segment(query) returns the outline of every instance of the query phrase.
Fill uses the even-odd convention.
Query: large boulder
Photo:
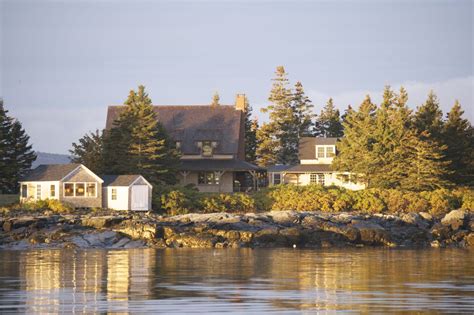
[[[392,245],[391,239],[389,233],[380,225],[376,223],[368,221],[353,221],[352,227],[358,229],[360,236],[360,241],[365,244],[372,245]]]
[[[126,218],[122,216],[100,216],[98,217],[87,217],[82,219],[81,223],[83,226],[92,227],[96,229],[99,229],[113,226],[120,223]]]
[[[445,226],[449,226],[451,227],[453,231],[455,231],[465,226],[469,218],[469,213],[465,210],[457,209],[459,210],[453,210],[444,216],[445,217],[441,220],[441,224]]]

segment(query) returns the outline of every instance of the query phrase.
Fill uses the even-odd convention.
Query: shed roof
[[[216,153],[223,154],[238,154],[239,148],[239,138],[242,116],[242,111],[238,110],[232,105],[221,105],[217,106],[203,105],[181,105],[175,106],[162,105],[156,106],[155,104],[154,108],[158,121],[162,124],[174,141],[181,141],[180,151],[184,154],[200,154],[200,150],[195,143],[198,141],[208,140],[217,142]],[[121,105],[119,106],[109,106],[107,114],[106,129],[112,128],[114,122],[119,116],[126,106]]]
[[[332,172],[332,170],[329,164],[302,164],[291,167],[284,172],[286,173],[299,173],[318,172]]]
[[[272,172],[282,172],[294,166],[292,165],[288,165],[278,164],[280,165],[276,165],[268,166],[267,168],[267,172],[271,173]]]
[[[140,175],[102,175],[100,176],[104,181],[103,186],[129,186],[140,177],[142,176]]]
[[[32,170],[21,179],[21,181],[59,181],[65,177],[78,167],[82,165],[74,162],[69,164],[52,164],[48,165],[44,164],[40,165]]]
[[[185,171],[253,171],[264,170],[264,169],[245,161],[234,159],[220,159],[222,160],[214,159],[201,159],[197,160],[181,160],[181,165],[180,163],[179,169]]]

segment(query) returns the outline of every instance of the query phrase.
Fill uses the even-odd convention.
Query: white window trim
[[[282,183],[282,174],[280,173],[272,173],[272,183],[273,185],[277,185]],[[280,177],[279,181],[281,181],[277,184],[275,184],[275,175],[279,175]]]
[[[323,159],[334,158],[336,155],[336,149],[334,145],[316,145],[315,148],[315,158],[318,159]],[[318,157],[318,148],[323,148],[324,153],[324,157]],[[328,148],[333,148],[333,156],[329,156],[328,153]]]
[[[326,185],[326,174],[324,173],[310,173],[310,181],[311,184],[316,184],[324,186]],[[313,182],[311,179],[312,176],[316,176],[316,182]],[[320,182],[322,177],[322,185]]]
[[[117,201],[118,199],[118,192],[117,188],[111,188],[110,196],[110,200],[113,201]],[[114,196],[114,191],[115,193],[115,199]]]
[[[63,198],[97,198],[98,194],[98,187],[97,182],[63,182]],[[85,196],[76,196],[76,184],[84,184],[84,190],[85,188],[84,195]],[[65,193],[65,185],[67,184],[73,184],[73,196],[66,196]],[[87,184],[94,184],[95,188],[95,195],[93,196],[87,196]]]
[[[36,184],[36,188],[35,199],[37,200],[41,200],[42,198],[42,185],[40,184]],[[39,199],[38,196],[38,191],[39,193]]]

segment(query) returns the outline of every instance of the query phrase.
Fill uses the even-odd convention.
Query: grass
[[[18,202],[19,200],[19,195],[13,194],[7,194],[9,195],[4,194],[0,194],[0,206],[7,206]]]

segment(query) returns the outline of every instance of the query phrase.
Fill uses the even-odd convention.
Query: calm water
[[[0,313],[18,312],[25,313],[127,313],[180,312],[185,313],[228,312],[245,313],[268,312],[286,313],[297,312],[310,312],[319,310],[388,313],[437,312],[474,313],[474,251],[444,249],[440,250],[348,249],[341,250],[233,249],[206,250],[202,249],[170,249],[166,250],[138,249],[134,250],[83,250],[0,251]]]

